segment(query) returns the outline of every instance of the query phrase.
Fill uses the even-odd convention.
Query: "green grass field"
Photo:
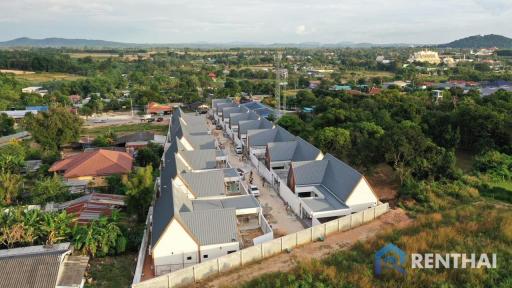
[[[167,134],[168,125],[164,125],[147,123],[140,123],[136,124],[119,125],[111,126],[105,126],[90,128],[84,128],[81,135],[88,136],[97,136],[105,134],[111,132],[118,134],[127,134],[137,132],[146,131],[150,131],[156,134],[165,135]]]

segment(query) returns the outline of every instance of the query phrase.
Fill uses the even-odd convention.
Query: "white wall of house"
[[[155,273],[158,275],[183,268],[195,264],[199,262],[198,253],[199,246],[186,230],[181,225],[176,219],[173,219],[164,231],[159,240],[153,248],[152,252],[155,269]]]
[[[192,193],[189,188],[188,188],[180,177],[176,177],[172,180],[173,188],[176,189],[176,190],[186,194],[189,199],[194,199],[196,198]]]
[[[251,146],[250,149],[250,154],[254,155],[258,157],[264,156],[266,152],[266,146]]]
[[[377,197],[373,192],[370,186],[363,176],[356,186],[351,194],[346,201],[346,205],[352,208],[354,206],[358,207],[362,206],[366,206],[366,208],[376,206],[378,201]]]
[[[231,242],[227,243],[219,244],[200,246],[200,252],[201,262],[207,261],[208,260],[217,258],[221,256],[226,255],[231,251],[236,251],[240,250],[240,246],[239,242]],[[205,255],[207,255],[207,258],[205,258]]]
[[[182,137],[180,140],[181,143],[187,151],[191,151],[195,149],[193,147],[190,143],[185,137]]]

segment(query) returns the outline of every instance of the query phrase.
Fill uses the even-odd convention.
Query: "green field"
[[[144,131],[150,131],[162,135],[167,135],[168,126],[166,125],[155,124],[145,123],[140,123],[136,124],[132,124],[109,126],[105,126],[90,128],[84,128],[81,135],[88,136],[97,136],[105,134],[109,132],[112,132],[116,134],[126,134]]]

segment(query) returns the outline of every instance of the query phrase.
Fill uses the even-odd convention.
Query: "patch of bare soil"
[[[371,175],[367,177],[370,184],[377,195],[380,201],[385,202],[390,202],[390,204],[394,204],[398,194],[398,190],[400,186],[399,180],[396,174],[390,166],[386,164],[379,164],[375,169]]]
[[[339,249],[348,249],[358,241],[363,241],[373,237],[384,230],[391,229],[400,229],[409,226],[413,222],[402,209],[394,209],[371,222],[347,231],[333,234],[325,238],[325,240],[308,244],[294,249],[289,253],[282,253],[247,266],[228,272],[216,277],[197,283],[191,287],[201,288],[204,287],[232,287],[248,281],[263,274],[268,273],[281,271],[282,272],[288,271],[294,267],[297,262],[313,259],[319,259],[325,257]]]

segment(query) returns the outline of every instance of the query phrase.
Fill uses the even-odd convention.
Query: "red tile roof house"
[[[147,114],[168,114],[172,113],[172,106],[169,104],[161,104],[154,102],[149,102],[146,108]]]
[[[105,177],[112,175],[121,175],[126,177],[132,170],[133,164],[133,158],[127,153],[102,149],[93,151],[83,152],[66,158],[55,163],[50,167],[49,171],[58,173],[62,175],[66,181],[88,181],[88,187],[96,187],[105,186],[106,184]]]

